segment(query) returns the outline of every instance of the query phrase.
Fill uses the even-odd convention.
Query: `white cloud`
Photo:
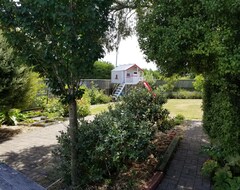
[[[118,58],[117,65],[129,64],[133,63],[138,65],[139,67],[144,68],[155,70],[157,69],[156,65],[153,63],[148,63],[144,58],[144,56],[139,47],[138,40],[137,42],[137,38],[135,35],[133,36],[121,41],[119,48]],[[116,65],[116,51],[114,51],[107,54],[106,55],[103,59],[105,61],[107,61],[113,64],[114,65]]]

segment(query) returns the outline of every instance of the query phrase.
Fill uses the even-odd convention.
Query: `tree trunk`
[[[77,184],[78,173],[77,162],[77,151],[76,147],[77,141],[77,129],[78,125],[77,116],[77,106],[76,101],[74,98],[69,104],[69,125],[71,144],[71,177],[73,189],[76,188]]]

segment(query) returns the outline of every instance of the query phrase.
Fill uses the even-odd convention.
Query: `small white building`
[[[133,85],[138,83],[141,81],[143,81],[143,71],[140,67],[135,64],[128,64],[124,65],[121,65],[117,67],[111,71],[111,83],[118,84],[133,84]]]

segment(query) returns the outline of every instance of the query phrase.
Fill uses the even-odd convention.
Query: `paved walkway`
[[[57,145],[57,141],[56,136],[60,135],[59,131],[66,131],[68,122],[61,123],[45,127],[40,127],[33,130],[29,132],[19,134],[13,137],[9,140],[2,143],[0,143],[0,162],[6,163],[8,165],[19,171],[34,181],[40,184],[44,187],[47,187],[56,180],[52,171],[54,171],[53,167],[54,165],[52,157],[52,152]],[[89,116],[85,118],[92,121],[93,116]]]
[[[210,180],[202,177],[200,173],[203,162],[207,159],[207,155],[200,154],[201,146],[208,144],[207,134],[206,136],[203,131],[201,122],[195,121],[189,126],[188,126],[186,130],[178,148],[172,160],[165,176],[162,182],[156,190],[210,190],[211,188]]]

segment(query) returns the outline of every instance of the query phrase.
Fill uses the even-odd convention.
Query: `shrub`
[[[208,177],[212,177],[215,172],[219,166],[217,162],[218,161],[212,160],[207,160],[203,165],[202,169],[201,170],[202,175]]]
[[[240,184],[240,178],[239,176],[235,177],[233,176],[231,170],[230,172],[230,167],[226,165],[222,168],[219,168],[216,172],[214,178],[213,176],[214,185],[214,189],[219,190],[224,190],[228,189],[235,190],[239,190]]]
[[[108,103],[112,100],[111,99],[109,96],[105,95],[103,91],[97,88],[97,87],[92,81],[91,86],[91,87],[92,88],[88,89],[89,97],[90,95],[91,104],[93,105],[95,104]]]
[[[1,112],[0,115],[0,124],[13,125],[17,125],[18,122],[27,119],[25,115],[22,112],[21,114],[19,109],[11,109],[5,112]]]
[[[55,118],[64,116],[65,110],[64,112],[64,107],[60,100],[58,98],[52,97],[54,98],[49,98],[47,103],[44,106],[44,108],[43,115],[47,116],[49,118]]]
[[[195,77],[195,82],[193,82],[194,89],[199,92],[203,92],[204,80],[204,78],[202,74],[198,75]]]
[[[177,90],[179,91],[169,93],[168,98],[177,99],[201,99],[202,97],[202,93],[200,92],[194,91],[190,91],[182,89]]]
[[[78,117],[84,117],[90,114],[90,99],[88,90],[85,90],[85,91],[81,99],[79,100],[77,100],[77,111]]]
[[[161,86],[160,87],[162,90],[163,91],[167,93],[172,92],[174,89],[175,85],[178,80],[179,75],[178,77],[178,75],[173,75],[173,76],[168,78],[166,77],[163,78],[163,79],[165,83]]]
[[[151,142],[157,129],[156,125],[157,121],[161,120],[166,121],[168,118],[168,113],[162,106],[166,99],[159,97],[155,97],[144,89],[135,89],[123,98],[121,102],[116,104],[113,110],[110,106],[108,112],[104,112],[96,116],[93,122],[89,123],[82,120],[77,131],[78,140],[76,148],[77,148],[78,156],[79,185],[84,188],[93,183],[101,183],[104,179],[113,178],[121,171],[134,161],[141,161],[146,159],[153,148],[154,148]],[[60,155],[60,169],[61,173],[64,177],[66,182],[70,184],[70,141],[69,132],[63,133],[58,137],[59,147],[55,154]]]
[[[53,95],[50,95],[50,92],[47,92],[47,88],[48,88],[43,78],[39,78],[38,74],[35,73],[34,75],[38,77],[34,79],[33,80],[37,81],[34,83],[38,86],[36,90],[35,88],[36,95],[33,100],[32,102],[27,109],[30,108],[30,109],[33,108],[43,108],[45,107],[48,100],[48,98],[53,98]]]
[[[233,156],[224,154],[224,153],[221,148],[214,146],[208,146],[203,149],[211,158],[211,160],[206,161],[203,166],[202,169],[202,173],[203,175],[208,177],[212,177],[214,184],[214,189],[239,189],[240,185],[240,155],[238,154],[237,154]]]
[[[110,79],[111,77],[111,70],[115,69],[114,68],[114,67],[111,63],[102,61],[96,61],[93,66],[91,73],[88,74],[87,78],[90,79]]]
[[[176,125],[180,125],[184,122],[185,118],[183,115],[179,114],[175,116],[174,119],[174,124]]]
[[[120,118],[114,118],[110,112],[109,113],[105,112],[97,116],[93,122],[89,123],[82,121],[78,129],[78,144],[77,148],[78,154],[79,172],[81,187],[92,182],[101,182],[104,178],[108,178],[114,176],[132,161],[140,160],[146,158],[150,139],[151,139],[152,131],[148,123],[144,121],[140,123],[134,122],[129,122],[129,113],[123,113]],[[70,139],[68,133],[62,133],[58,140],[62,147],[58,151],[58,153],[61,157],[61,170],[66,182],[70,182],[70,147],[69,149]],[[134,121],[134,115],[131,116],[131,121]]]
[[[221,146],[222,150],[226,155],[228,154],[232,155],[240,152],[240,130],[239,126],[240,120],[239,114],[240,116],[240,86],[234,84],[235,81],[227,81],[223,79],[214,83],[209,81],[206,81],[204,89],[204,95],[203,108],[204,112],[203,117],[203,124],[204,128],[212,140],[214,142]],[[223,88],[223,90],[220,89]]]
[[[34,72],[29,72],[28,75],[28,80],[26,84],[26,90],[24,98],[24,101],[22,103],[22,108],[25,109],[29,108],[34,102],[38,95],[38,93],[41,89],[43,87],[41,83],[42,83],[42,79],[40,78],[38,73]]]

